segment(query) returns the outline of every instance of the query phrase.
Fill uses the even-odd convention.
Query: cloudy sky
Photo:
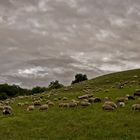
[[[76,73],[86,73],[90,78],[107,73],[130,69],[139,68],[140,66],[140,11],[140,0],[0,0],[0,83],[18,84],[24,87],[31,87],[36,85],[43,86],[47,86],[51,80],[58,80],[64,84],[70,84]]]

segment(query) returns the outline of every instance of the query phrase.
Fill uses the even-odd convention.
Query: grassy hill
[[[140,140],[140,111],[133,112],[131,109],[132,104],[136,103],[140,103],[140,99],[138,97],[134,100],[127,101],[125,108],[118,108],[113,111],[106,111],[102,109],[103,101],[105,97],[111,98],[114,102],[117,97],[125,96],[127,94],[133,95],[135,89],[140,89],[140,69],[136,69],[138,70],[133,70],[122,72],[110,74],[76,84],[72,86],[66,87],[58,90],[54,90],[49,93],[45,93],[39,94],[32,96],[18,97],[15,99],[11,99],[10,104],[13,109],[13,114],[10,116],[5,116],[0,113],[0,139],[3,140]],[[77,100],[77,96],[85,94],[87,90],[95,97],[98,97],[102,99],[102,103],[94,103],[87,107],[79,106],[75,108],[59,108],[58,104],[62,102],[70,102],[73,98]],[[26,111],[26,106],[19,107],[17,103],[24,103],[26,102],[31,103],[33,100],[33,98],[40,99],[42,100],[42,104],[49,100],[53,101],[55,104],[55,106],[51,107],[46,111],[39,111],[38,107],[34,108],[36,109],[30,112]],[[66,97],[69,99],[65,101],[55,99]],[[120,87],[123,85],[123,88]]]

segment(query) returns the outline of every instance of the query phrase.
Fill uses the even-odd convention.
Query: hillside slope
[[[49,93],[44,93],[31,96],[22,97],[18,97],[10,100],[10,104],[13,109],[13,114],[9,116],[0,115],[0,137],[3,140],[48,140],[94,140],[140,140],[140,111],[132,112],[131,106],[135,103],[140,103],[139,97],[135,97],[135,100],[131,100],[126,102],[126,106],[123,108],[118,107],[115,111],[106,111],[101,108],[104,102],[104,98],[108,97],[115,102],[116,98],[119,97],[125,96],[126,94],[133,95],[136,89],[140,89],[140,69],[116,73],[98,77],[94,79],[86,81],[67,87],[58,90],[54,90]],[[78,100],[76,96],[87,94],[85,93],[89,93],[93,95],[93,97],[98,97],[103,101],[99,103],[94,103],[87,107],[79,106],[72,108],[60,108],[59,103],[65,102],[65,103],[69,102],[73,99]],[[48,101],[48,100],[52,101],[55,105],[51,107],[46,111],[39,111],[39,106],[35,106],[35,110],[29,112],[26,111],[27,105],[22,106],[18,106],[18,103],[23,103],[28,102],[29,105],[35,100],[40,100],[42,105]]]

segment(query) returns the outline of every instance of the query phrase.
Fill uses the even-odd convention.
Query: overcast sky
[[[76,73],[85,73],[90,78],[107,73],[130,69],[139,68],[140,66],[140,0],[0,0],[0,83],[18,84],[25,87],[40,86],[47,86],[51,80],[58,80],[64,84],[70,84]]]

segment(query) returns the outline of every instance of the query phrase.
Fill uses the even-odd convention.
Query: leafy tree
[[[84,74],[79,73],[81,74],[77,74],[75,75],[75,79],[76,80],[72,81],[72,84],[78,83],[82,81],[88,80],[87,76],[88,75]]]
[[[37,86],[33,88],[32,91],[33,94],[37,93],[41,93],[47,90],[47,88],[45,87],[41,87]]]
[[[50,82],[49,87],[49,89],[58,89],[64,87],[62,84],[61,85],[57,79],[56,81],[54,81]]]

